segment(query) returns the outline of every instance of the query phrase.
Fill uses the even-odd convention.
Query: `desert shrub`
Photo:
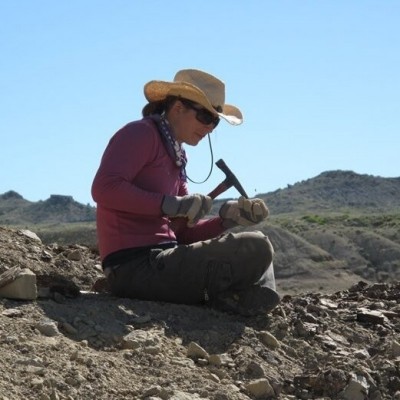
[[[317,215],[306,215],[302,217],[303,220],[309,223],[312,223],[320,225],[324,225],[328,222],[327,221],[324,217]]]

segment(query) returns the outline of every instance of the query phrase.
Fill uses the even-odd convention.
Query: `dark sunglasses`
[[[184,99],[180,99],[180,100],[184,105],[186,107],[194,110],[196,113],[195,118],[201,123],[205,125],[213,124],[214,128],[219,124],[220,118],[216,116],[206,109],[202,107],[196,107],[194,103],[188,100]]]

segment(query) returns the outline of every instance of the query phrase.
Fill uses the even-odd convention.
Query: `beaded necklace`
[[[169,155],[178,167],[180,167],[180,175],[183,180],[186,181],[186,174],[185,170],[187,162],[186,152],[181,144],[175,139],[171,128],[169,123],[166,119],[164,113],[162,115],[154,114],[149,116],[156,124],[166,149]]]

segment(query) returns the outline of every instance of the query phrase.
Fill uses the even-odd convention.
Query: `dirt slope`
[[[28,267],[37,274],[40,292],[44,296],[35,301],[0,300],[0,399],[134,399],[163,400],[206,399],[224,400],[261,399],[400,399],[400,282],[388,284],[367,284],[361,282],[333,294],[307,293],[284,297],[280,306],[270,315],[246,319],[204,308],[115,298],[109,295],[89,292],[94,281],[101,275],[96,254],[82,246],[45,246],[30,233],[0,228],[0,273],[14,266]]]

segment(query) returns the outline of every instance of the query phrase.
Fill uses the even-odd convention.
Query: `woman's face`
[[[196,146],[207,134],[212,132],[216,125],[215,121],[209,123],[201,122],[197,119],[199,118],[204,121],[201,115],[197,117],[199,110],[200,114],[205,112],[200,105],[189,106],[178,100],[173,105],[168,113],[167,117],[170,124],[175,135],[176,140],[181,143],[185,143],[192,146]]]

